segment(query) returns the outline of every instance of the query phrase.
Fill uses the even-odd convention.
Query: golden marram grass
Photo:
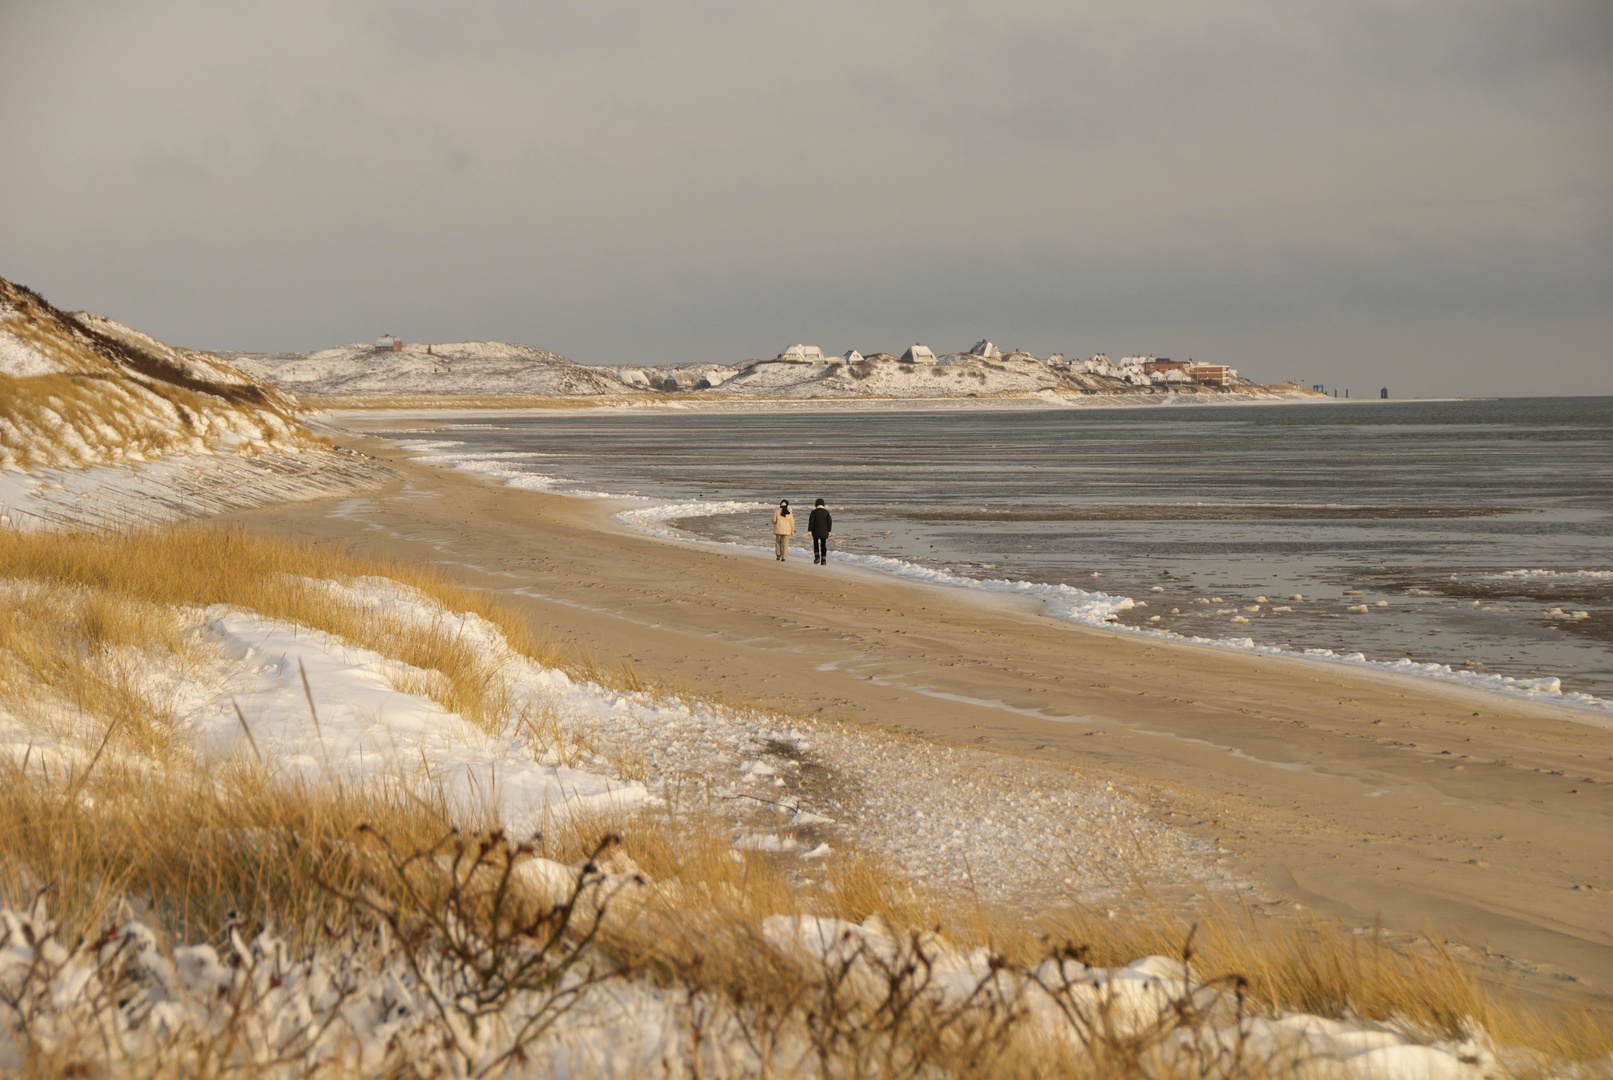
[[[140,674],[201,662],[174,612],[218,605],[305,627],[403,662],[418,675],[401,689],[430,697],[488,731],[523,723],[563,741],[564,717],[514,713],[499,666],[457,638],[450,625],[393,617],[328,584],[387,579],[417,591],[447,612],[472,612],[499,628],[512,653],[596,679],[637,685],[630,671],[565,657],[489,596],[459,589],[428,570],[356,556],[322,546],[197,526],[109,535],[0,533],[0,712],[47,743],[76,745],[76,755],[7,757],[0,789],[0,902],[18,911],[47,896],[61,941],[87,943],[137,915],[171,948],[270,926],[299,955],[346,948],[369,964],[424,963],[412,950],[446,938],[442,910],[520,955],[519,927],[549,942],[543,963],[581,965],[595,978],[674,989],[694,1041],[718,1028],[742,1035],[755,1062],[776,1075],[1183,1075],[1191,1063],[1165,1053],[1201,1017],[1190,1000],[1141,1033],[1089,1016],[1079,1039],[1053,1038],[986,987],[957,1007],[924,992],[939,950],[988,949],[1004,970],[1024,970],[1057,956],[1103,967],[1151,954],[1181,957],[1204,987],[1235,988],[1238,1007],[1258,1016],[1292,1011],[1402,1023],[1441,1037],[1486,1032],[1498,1043],[1588,1062],[1613,1053],[1613,1037],[1592,1011],[1558,1011],[1549,1017],[1508,996],[1436,942],[1402,943],[1327,922],[1267,919],[1215,904],[1186,915],[1141,892],[1113,915],[1073,905],[1037,918],[927,891],[855,850],[830,859],[819,887],[804,889],[789,856],[732,849],[725,823],[692,799],[602,818],[572,817],[538,837],[516,840],[428,793],[297,779],[244,750],[224,762],[199,760],[180,737],[161,682]],[[863,965],[879,985],[857,983],[849,966],[822,969],[768,945],[763,920],[785,913],[883,926],[901,947]],[[578,884],[638,882],[590,909],[539,889],[509,868],[535,860],[568,868]],[[39,1052],[29,1067],[37,1075],[77,1075],[95,1055]],[[1226,1075],[1291,1075],[1296,1062],[1250,1059],[1218,1065]],[[212,1043],[166,1060],[229,1069],[229,1056]],[[523,995],[556,992],[560,978],[517,986]],[[327,1074],[345,1074],[352,1061],[336,1057]],[[243,1006],[218,1023],[247,1023]]]

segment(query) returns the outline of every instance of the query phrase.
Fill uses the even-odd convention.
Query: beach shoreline
[[[1059,624],[1019,598],[978,596],[848,568],[788,564],[645,536],[612,519],[611,502],[513,490],[490,479],[421,466],[393,444],[349,430],[338,437],[385,461],[400,477],[375,495],[247,511],[230,518],[249,528],[331,540],[430,562],[460,582],[495,591],[566,645],[601,658],[622,660],[651,681],[787,714],[844,720],[1080,769],[1105,770],[1146,787],[1153,816],[1224,851],[1230,868],[1261,883],[1272,902],[1413,931],[1431,926],[1448,941],[1469,941],[1543,988],[1599,998],[1613,990],[1613,850],[1605,827],[1613,807],[1613,734],[1553,706],[1397,676]]]
[[[1144,499],[1110,505],[1060,501],[1055,508],[1035,503],[1030,509],[1015,509],[1015,495],[1003,494],[1007,507],[994,501],[989,509],[955,499],[932,503],[913,491],[919,501],[893,507],[889,499],[905,499],[899,481],[894,491],[843,503],[839,508],[852,516],[853,532],[839,536],[835,565],[859,564],[890,576],[967,590],[1026,595],[1040,600],[1043,615],[1119,632],[1245,651],[1299,658],[1326,664],[1342,664],[1387,675],[1400,675],[1464,686],[1485,693],[1501,693],[1524,700],[1539,700],[1577,710],[1588,723],[1606,725],[1613,721],[1613,689],[1588,656],[1550,655],[1538,651],[1511,656],[1511,647],[1497,648],[1497,641],[1463,633],[1466,613],[1447,610],[1444,615],[1407,624],[1405,607],[1422,608],[1419,598],[1444,585],[1445,569],[1434,575],[1426,564],[1421,578],[1414,568],[1403,571],[1409,577],[1397,588],[1372,588],[1371,569],[1357,564],[1353,569],[1363,579],[1353,587],[1374,589],[1375,598],[1386,598],[1372,610],[1396,607],[1386,626],[1377,619],[1352,625],[1351,629],[1366,631],[1358,637],[1334,627],[1323,620],[1370,614],[1358,591],[1346,592],[1329,578],[1333,568],[1318,565],[1262,582],[1215,581],[1201,576],[1206,560],[1195,567],[1192,553],[1187,554],[1188,571],[1165,575],[1166,580],[1140,578],[1140,560],[1116,553],[1112,537],[1099,534],[1106,551],[1078,569],[1069,559],[1023,561],[1019,556],[1029,548],[1002,548],[1003,555],[991,554],[980,542],[991,543],[981,526],[1001,526],[1012,533],[1027,523],[1032,530],[1053,522],[1139,522],[1176,532],[1133,530],[1129,539],[1137,546],[1160,544],[1162,550],[1192,546],[1178,523],[1192,521],[1331,523],[1338,522],[1376,523],[1388,520],[1432,522],[1531,514],[1534,508],[1520,505],[1452,504],[1448,501],[1412,505],[1287,503],[1274,505],[1251,505],[1243,501],[1181,502]],[[602,473],[571,457],[569,441],[541,441],[537,454],[530,451],[531,428],[523,422],[557,417],[557,413],[511,413],[504,419],[426,412],[412,415],[413,424],[394,414],[372,419],[361,414],[348,414],[351,426],[395,440],[420,463],[477,473],[506,482],[511,487],[613,501],[612,519],[645,534],[685,543],[706,542],[715,550],[756,549],[772,553],[771,537],[755,537],[742,523],[770,510],[771,504],[758,501],[753,480],[739,486],[746,494],[737,500],[723,496],[724,480],[706,470],[703,462],[689,465],[690,473],[669,472],[667,462],[649,465],[646,476],[623,472],[619,449],[609,451],[610,439],[600,444],[602,455],[615,461]],[[1587,614],[1574,608],[1550,610],[1543,605],[1533,615],[1542,622],[1561,617],[1579,638],[1601,624],[1576,622]],[[879,527],[930,529],[928,553],[909,531],[895,541],[881,542]],[[855,487],[864,481],[856,472],[832,465],[831,474]],[[1054,488],[1079,501],[1066,476],[1052,479]],[[663,434],[682,421],[677,413],[660,413]],[[1442,635],[1448,626],[1459,631],[1441,639],[1440,647],[1430,647],[1428,628]],[[786,469],[773,476],[788,489],[798,479]],[[1298,614],[1285,603],[1302,599],[1288,594],[1303,591],[1306,604]],[[1231,609],[1217,610],[1225,601],[1208,599],[1220,591],[1233,598]],[[1239,615],[1246,611],[1254,617],[1204,621],[1203,616]],[[1586,597],[1554,597],[1559,603],[1585,602]],[[1291,534],[1284,540],[1310,542],[1313,537]],[[668,490],[668,477],[685,476],[686,483],[673,482]],[[504,438],[523,449],[500,448]],[[1222,559],[1215,569],[1234,565],[1235,560]],[[1591,664],[1588,680],[1579,674],[1586,663]],[[961,527],[952,537],[939,529]],[[1051,538],[1045,533],[1035,541],[1046,545]],[[1520,560],[1534,554],[1512,551]],[[1224,532],[1210,543],[1227,542]],[[559,421],[563,432],[572,416]],[[713,433],[697,428],[708,441]],[[993,496],[977,493],[975,497],[990,500]],[[1244,554],[1267,554],[1257,548]],[[970,562],[983,557],[997,562]],[[851,435],[843,429],[834,438]],[[1144,614],[1152,601],[1156,610]],[[1539,635],[1530,648],[1540,647]],[[497,433],[490,445],[487,433]],[[1157,573],[1156,562],[1146,572]],[[1168,607],[1172,602],[1188,610]],[[972,538],[963,529],[974,529]],[[863,522],[861,533],[854,525]]]

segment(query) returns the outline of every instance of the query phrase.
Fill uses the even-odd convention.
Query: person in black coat
[[[827,540],[832,528],[832,517],[825,507],[825,501],[819,497],[809,517],[808,530],[812,537],[815,564],[827,564]]]

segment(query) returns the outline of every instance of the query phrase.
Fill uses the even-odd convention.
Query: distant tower
[[[1386,386],[1380,390],[1380,399],[1389,399],[1389,392]]]

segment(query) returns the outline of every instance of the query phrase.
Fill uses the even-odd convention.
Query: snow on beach
[[[493,739],[430,700],[394,689],[402,665],[325,637],[238,613],[210,613],[206,628],[231,665],[227,691],[245,715],[260,753],[312,778],[328,773],[345,779],[400,783],[413,776],[447,788],[455,801],[470,808],[481,798],[509,828],[528,832],[555,814],[673,801],[682,790],[730,808],[737,848],[807,852],[827,847],[868,849],[943,890],[975,889],[988,899],[1024,903],[1109,894],[1110,869],[1123,861],[1149,866],[1163,878],[1229,883],[1204,845],[1149,822],[1139,804],[1106,781],[1079,785],[1066,770],[1011,761],[983,751],[896,740],[886,734],[731,710],[580,683],[510,652],[497,629],[475,616],[443,612],[385,582],[337,585],[392,616],[429,624],[450,619],[455,635],[501,667],[512,689],[512,715],[535,712],[552,717],[567,740],[589,748],[573,769],[560,764],[576,752],[542,744],[531,730]],[[224,753],[250,750],[232,704],[216,691],[192,719],[199,741]],[[319,719],[310,714],[300,678],[305,669]],[[642,779],[619,780],[624,764]]]
[[[162,676],[181,729],[203,760],[246,754],[295,779],[439,792],[469,817],[485,812],[523,835],[578,811],[620,810],[688,798],[726,809],[737,848],[805,853],[854,848],[870,852],[944,891],[973,891],[993,901],[1034,905],[1077,896],[1101,898],[1125,866],[1141,866],[1161,879],[1230,885],[1207,846],[1149,821],[1137,797],[1059,768],[847,727],[730,710],[583,683],[512,652],[497,629],[475,615],[445,611],[391,582],[318,583],[390,620],[446,627],[504,679],[511,699],[508,718],[492,733],[403,686],[423,684],[430,674],[323,634],[237,610],[180,611],[184,632],[208,647],[211,664]],[[0,753],[37,770],[83,750],[40,740],[37,725],[0,717]]]
[[[1142,819],[1130,797],[1113,786],[971,750],[909,743],[833,724],[807,725],[579,682],[511,652],[497,628],[473,615],[446,611],[393,581],[366,579],[312,584],[404,623],[445,624],[509,680],[509,719],[550,716],[556,727],[504,724],[490,731],[401,686],[424,674],[389,658],[295,626],[219,606],[174,613],[208,650],[212,662],[164,675],[183,730],[204,760],[246,755],[304,781],[437,792],[467,815],[489,814],[513,830],[542,828],[571,813],[615,813],[697,797],[731,818],[734,849],[798,855],[805,886],[815,861],[842,845],[877,852],[921,881],[1000,899],[1054,903],[1076,895],[1100,900],[1113,867],[1144,858],[1163,873],[1226,880],[1194,844]],[[268,927],[251,939],[231,934],[223,955],[207,944],[163,948],[139,921],[73,951],[56,942],[43,905],[0,911],[0,983],[47,977],[55,989],[29,1023],[30,1046],[54,1051],[96,1028],[135,1074],[194,1039],[248,1015],[243,1044],[269,1075],[301,1075],[318,1063],[369,1073],[401,1051],[422,1061],[486,1066],[508,1051],[523,1019],[566,1004],[566,1020],[525,1050],[537,1072],[634,1077],[652,1064],[672,1075],[713,1074],[712,1063],[686,1057],[698,1010],[687,988],[633,977],[593,984],[584,978],[509,998],[495,1022],[454,1030],[428,1002],[451,1000],[459,974],[343,939],[300,958]],[[1494,1051],[1479,1035],[1452,1042],[1406,1025],[1329,1020],[1303,1014],[1252,1016],[1177,960],[1154,955],[1114,969],[1053,960],[1031,970],[1002,969],[987,950],[903,939],[874,918],[860,924],[780,912],[761,924],[765,946],[868,988],[919,947],[927,951],[922,999],[942,1009],[967,1008],[983,985],[1022,1003],[1032,1024],[1079,1047],[1095,1033],[1069,1014],[1106,1017],[1106,1036],[1153,1031],[1190,999],[1196,1019],[1160,1045],[1166,1057],[1196,1054],[1208,1046],[1283,1062],[1298,1076],[1480,1077],[1494,1065]],[[703,1023],[725,1074],[746,1075],[766,1066],[721,1009],[707,1005]],[[63,748],[40,745],[38,729],[7,716],[0,721],[0,750],[34,774],[61,764]],[[522,874],[538,888],[564,887],[577,870],[534,858]],[[0,1068],[19,1067],[24,1050],[7,1026],[0,1026]],[[619,902],[634,882],[603,870],[590,880]],[[1052,886],[1037,897],[1018,891],[1040,875]],[[642,779],[621,777],[630,754]]]
[[[558,817],[578,811],[605,811],[639,806],[647,796],[642,784],[561,765],[559,754],[520,735],[491,735],[428,698],[396,690],[395,683],[408,669],[401,663],[296,627],[226,611],[213,617],[204,629],[234,669],[228,702],[212,697],[187,718],[199,744],[216,754],[249,750],[309,783],[330,779],[346,784],[414,784],[439,792],[469,820],[484,809],[520,835],[541,831]],[[562,688],[567,680],[562,672],[519,672],[523,701],[550,687]],[[466,617],[465,633],[487,634]],[[376,601],[394,608],[405,602],[389,596]],[[318,689],[310,699],[301,680]]]
[[[219,1055],[220,1032],[232,1034],[215,1065],[251,1060],[257,1076],[394,1075],[403,1062],[421,1074],[485,1075],[518,1054],[514,1075],[612,1077],[819,1076],[824,1074],[814,1038],[785,1026],[757,1041],[753,1019],[723,1000],[650,980],[578,974],[549,990],[512,994],[499,1012],[472,1026],[454,1013],[467,972],[452,965],[421,965],[348,942],[300,957],[269,929],[249,939],[233,933],[223,955],[209,945],[180,946],[165,956],[149,928],[132,921],[108,933],[96,948],[63,949],[41,904],[28,911],[0,910],[0,979],[12,983],[45,974],[53,991],[31,1018],[29,1051],[57,1054],[94,1029],[88,1046],[102,1049],[124,1070],[110,1075],[151,1075],[185,1060],[190,1040]],[[961,952],[938,940],[903,940],[872,918],[861,924],[811,916],[773,916],[762,922],[762,945],[838,983],[840,998],[878,997],[894,972],[922,972],[896,988],[914,995],[905,1008],[931,1009],[938,1018],[1015,1013],[1040,1036],[1077,1052],[1084,1046],[1138,1044],[1152,1075],[1216,1075],[1228,1065],[1253,1065],[1260,1074],[1326,1080],[1481,1080],[1505,1069],[1495,1046],[1476,1029],[1457,1039],[1435,1037],[1408,1024],[1337,1020],[1296,1012],[1273,1016],[1250,1015],[1231,991],[1204,983],[1191,966],[1164,956],[1148,956],[1121,967],[1088,966],[1075,959],[1050,959],[1025,972],[1003,967],[987,948]],[[0,1068],[19,1069],[26,1058],[24,1048],[0,1032]],[[880,1039],[858,1031],[858,1042],[839,1051],[855,1062],[857,1043],[869,1042],[865,1067],[883,1065]],[[827,1013],[816,1027],[849,1022],[860,1029],[857,1015]],[[541,1034],[523,1045],[518,1039],[524,1028]]]
[[[495,626],[388,580],[295,580],[397,624],[446,629],[501,681],[500,715],[470,718],[433,697],[442,675],[296,624],[228,606],[163,609],[188,644],[184,663],[158,664],[135,644],[114,657],[132,686],[165,705],[184,756],[215,777],[227,761],[258,762],[272,779],[436,799],[471,828],[494,822],[524,834],[568,820],[655,811],[699,799],[725,824],[735,859],[748,850],[792,859],[802,889],[819,884],[821,860],[843,851],[867,852],[916,882],[1032,911],[1075,898],[1102,903],[1133,869],[1189,888],[1246,889],[1220,866],[1220,852],[1147,818],[1144,791],[1030,761],[585,683],[514,652]],[[466,1023],[466,965],[416,962],[408,943],[352,935],[307,945],[298,957],[274,930],[227,925],[213,944],[160,943],[156,931],[136,920],[75,944],[56,938],[41,894],[0,912],[0,1071],[64,1060],[63,1074],[182,1075],[249,1066],[256,1075],[473,1073],[518,1056],[530,1075],[728,1075],[770,1070],[732,1011],[698,1011],[693,991],[673,980],[630,977],[592,983],[578,968],[541,990],[512,994],[496,1013]],[[274,421],[285,402],[215,358],[169,349],[126,328],[87,316],[56,327],[86,365],[108,358],[119,377],[158,368],[216,382],[205,424],[167,399],[111,425],[49,407],[7,437],[32,441],[0,480],[6,525],[38,529],[147,523],[369,486],[380,474],[370,462],[306,445],[299,428]],[[938,1008],[963,1008],[981,986],[1019,1004],[1053,1038],[1091,1039],[1059,1001],[1109,1013],[1120,1037],[1175,1027],[1162,1054],[1265,1054],[1296,1076],[1478,1076],[1491,1069],[1492,1049],[1477,1037],[1454,1042],[1404,1024],[1247,1014],[1230,993],[1204,985],[1183,962],[1152,956],[1112,969],[1064,961],[1020,971],[930,937],[923,966],[940,977],[920,992]],[[88,776],[113,734],[81,708],[45,696],[0,713],[0,751],[22,778],[50,785]],[[781,911],[760,924],[760,947],[825,966],[864,986],[917,945],[872,919],[857,925]],[[550,900],[581,879],[614,898],[655,884],[623,869],[563,866],[536,857],[520,864],[522,886]],[[7,378],[54,378],[57,360],[20,331],[0,338]],[[1043,585],[1066,618],[1099,623],[1130,600]],[[523,1023],[554,1014],[559,1000],[566,1020],[523,1047]],[[135,445],[176,416],[189,435]],[[505,469],[515,459],[485,454],[462,467]],[[913,576],[925,569],[888,559],[869,568]],[[120,745],[135,773],[161,763]],[[554,484],[514,469],[510,482]],[[68,807],[93,798],[72,786]],[[809,1062],[810,1044],[783,1047]],[[505,361],[467,348],[465,360]],[[37,584],[11,580],[7,596]]]
[[[20,529],[77,528],[115,528],[167,524],[192,518],[280,503],[306,501],[372,490],[392,474],[384,466],[355,454],[311,448],[302,451],[244,455],[204,453],[164,455],[156,460],[77,468],[35,468],[28,471],[0,472],[0,526]]]

